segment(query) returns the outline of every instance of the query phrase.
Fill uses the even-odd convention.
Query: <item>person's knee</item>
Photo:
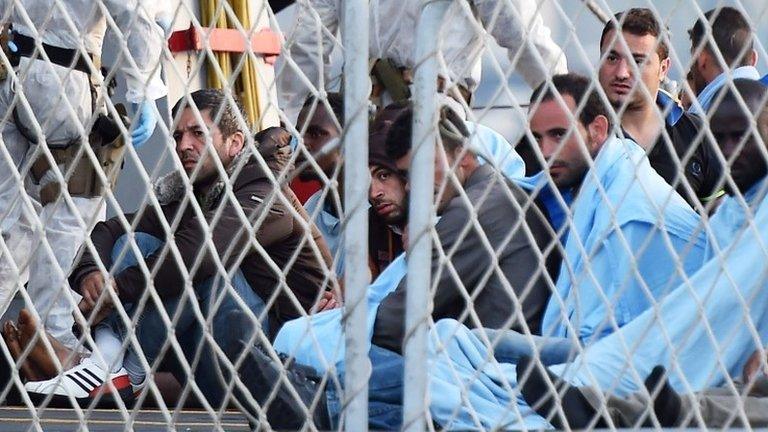
[[[241,310],[230,310],[222,317],[227,324],[228,331],[222,333],[222,338],[218,342],[229,359],[237,359],[246,349],[254,344],[259,342],[258,335],[261,331],[260,326],[245,312]]]

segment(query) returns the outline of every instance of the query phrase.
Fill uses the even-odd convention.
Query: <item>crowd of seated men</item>
[[[604,28],[599,41],[600,59],[595,78],[572,73],[552,75],[532,90],[524,142],[516,148],[493,129],[472,121],[464,100],[440,104],[435,145],[430,324],[430,412],[434,423],[447,428],[563,428],[704,425],[712,427],[768,425],[768,381],[763,347],[768,341],[768,316],[761,306],[768,298],[768,243],[763,202],[768,189],[768,89],[755,68],[754,34],[745,17],[733,7],[710,11],[689,30],[693,60],[682,95],[672,95],[661,89],[671,64],[668,31],[651,10],[636,8],[618,13]],[[344,129],[344,96],[335,92],[307,97],[297,117],[298,140],[280,126],[249,135],[239,105],[220,90],[200,90],[175,103],[172,132],[181,169],[158,180],[153,189],[159,205],[126,216],[130,231],[119,217],[97,223],[71,270],[68,283],[82,298],[77,308],[87,321],[88,352],[72,350],[39,333],[33,313],[25,309],[1,329],[7,355],[0,355],[0,384],[13,383],[3,395],[7,403],[82,404],[142,400],[159,366],[181,383],[194,382],[208,404],[217,408],[234,400],[253,421],[268,421],[274,429],[299,429],[311,421],[318,429],[339,428],[343,407],[343,275],[351,271],[369,273],[367,334],[370,342],[369,423],[373,429],[400,429],[403,415],[403,346],[409,334],[405,324],[409,193],[414,103],[403,100],[378,108],[369,125],[368,269],[345,266],[344,162],[340,145]],[[302,203],[290,185],[292,179],[323,184]]]

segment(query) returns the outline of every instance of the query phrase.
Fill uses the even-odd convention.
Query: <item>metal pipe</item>
[[[432,249],[431,232],[434,222],[434,181],[435,145],[437,141],[437,91],[439,34],[446,12],[452,0],[435,0],[426,2],[422,9],[417,28],[415,53],[414,106],[412,145],[412,157],[409,177],[410,191],[408,234],[409,238],[407,279],[404,354],[404,390],[403,429],[409,432],[423,432],[426,427],[428,405],[427,388],[428,384],[427,365],[427,326],[432,307],[430,292]]]
[[[367,0],[346,0],[343,4],[341,35],[344,49],[344,79],[345,125],[342,140],[344,163],[344,212],[345,216],[344,239],[345,267],[348,271],[344,273],[345,300],[344,320],[345,340],[344,414],[345,430],[368,431],[368,383],[371,367],[368,355],[367,308],[366,294],[369,282],[368,259],[368,194],[370,179],[368,168],[368,102],[370,94],[370,80],[368,68],[369,48],[369,13]]]

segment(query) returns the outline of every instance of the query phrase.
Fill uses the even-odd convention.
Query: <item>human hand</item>
[[[98,271],[94,271],[85,276],[81,282],[80,287],[80,291],[83,298],[78,305],[80,311],[87,319],[95,313],[93,320],[94,324],[101,321],[112,312],[114,305],[111,295],[105,295],[105,282],[102,274]],[[100,307],[97,308],[99,299],[104,296]],[[115,282],[112,278],[111,285],[115,288]]]
[[[158,120],[154,105],[154,101],[145,101],[140,104],[134,103],[131,104],[134,116],[138,115],[131,126],[131,141],[134,148],[138,149],[146,143],[146,142],[151,136],[157,124]]]
[[[337,308],[341,306],[341,301],[337,300],[336,295],[331,291],[324,291],[322,294],[320,299],[314,308],[316,312],[320,312]]]

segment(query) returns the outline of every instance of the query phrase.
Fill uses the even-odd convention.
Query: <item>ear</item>
[[[756,51],[757,50],[752,49],[749,55],[750,63],[751,66],[756,66],[758,59],[758,55]]]
[[[587,126],[587,130],[590,140],[588,144],[590,153],[595,154],[607,139],[609,131],[609,123],[607,117],[599,115]]]
[[[664,80],[667,76],[669,71],[670,63],[671,62],[669,57],[666,58],[661,60],[660,65],[659,78],[660,82],[664,81]]]
[[[233,157],[240,153],[244,146],[244,134],[240,131],[236,131],[233,135],[229,137],[230,145],[228,151],[228,156]]]

